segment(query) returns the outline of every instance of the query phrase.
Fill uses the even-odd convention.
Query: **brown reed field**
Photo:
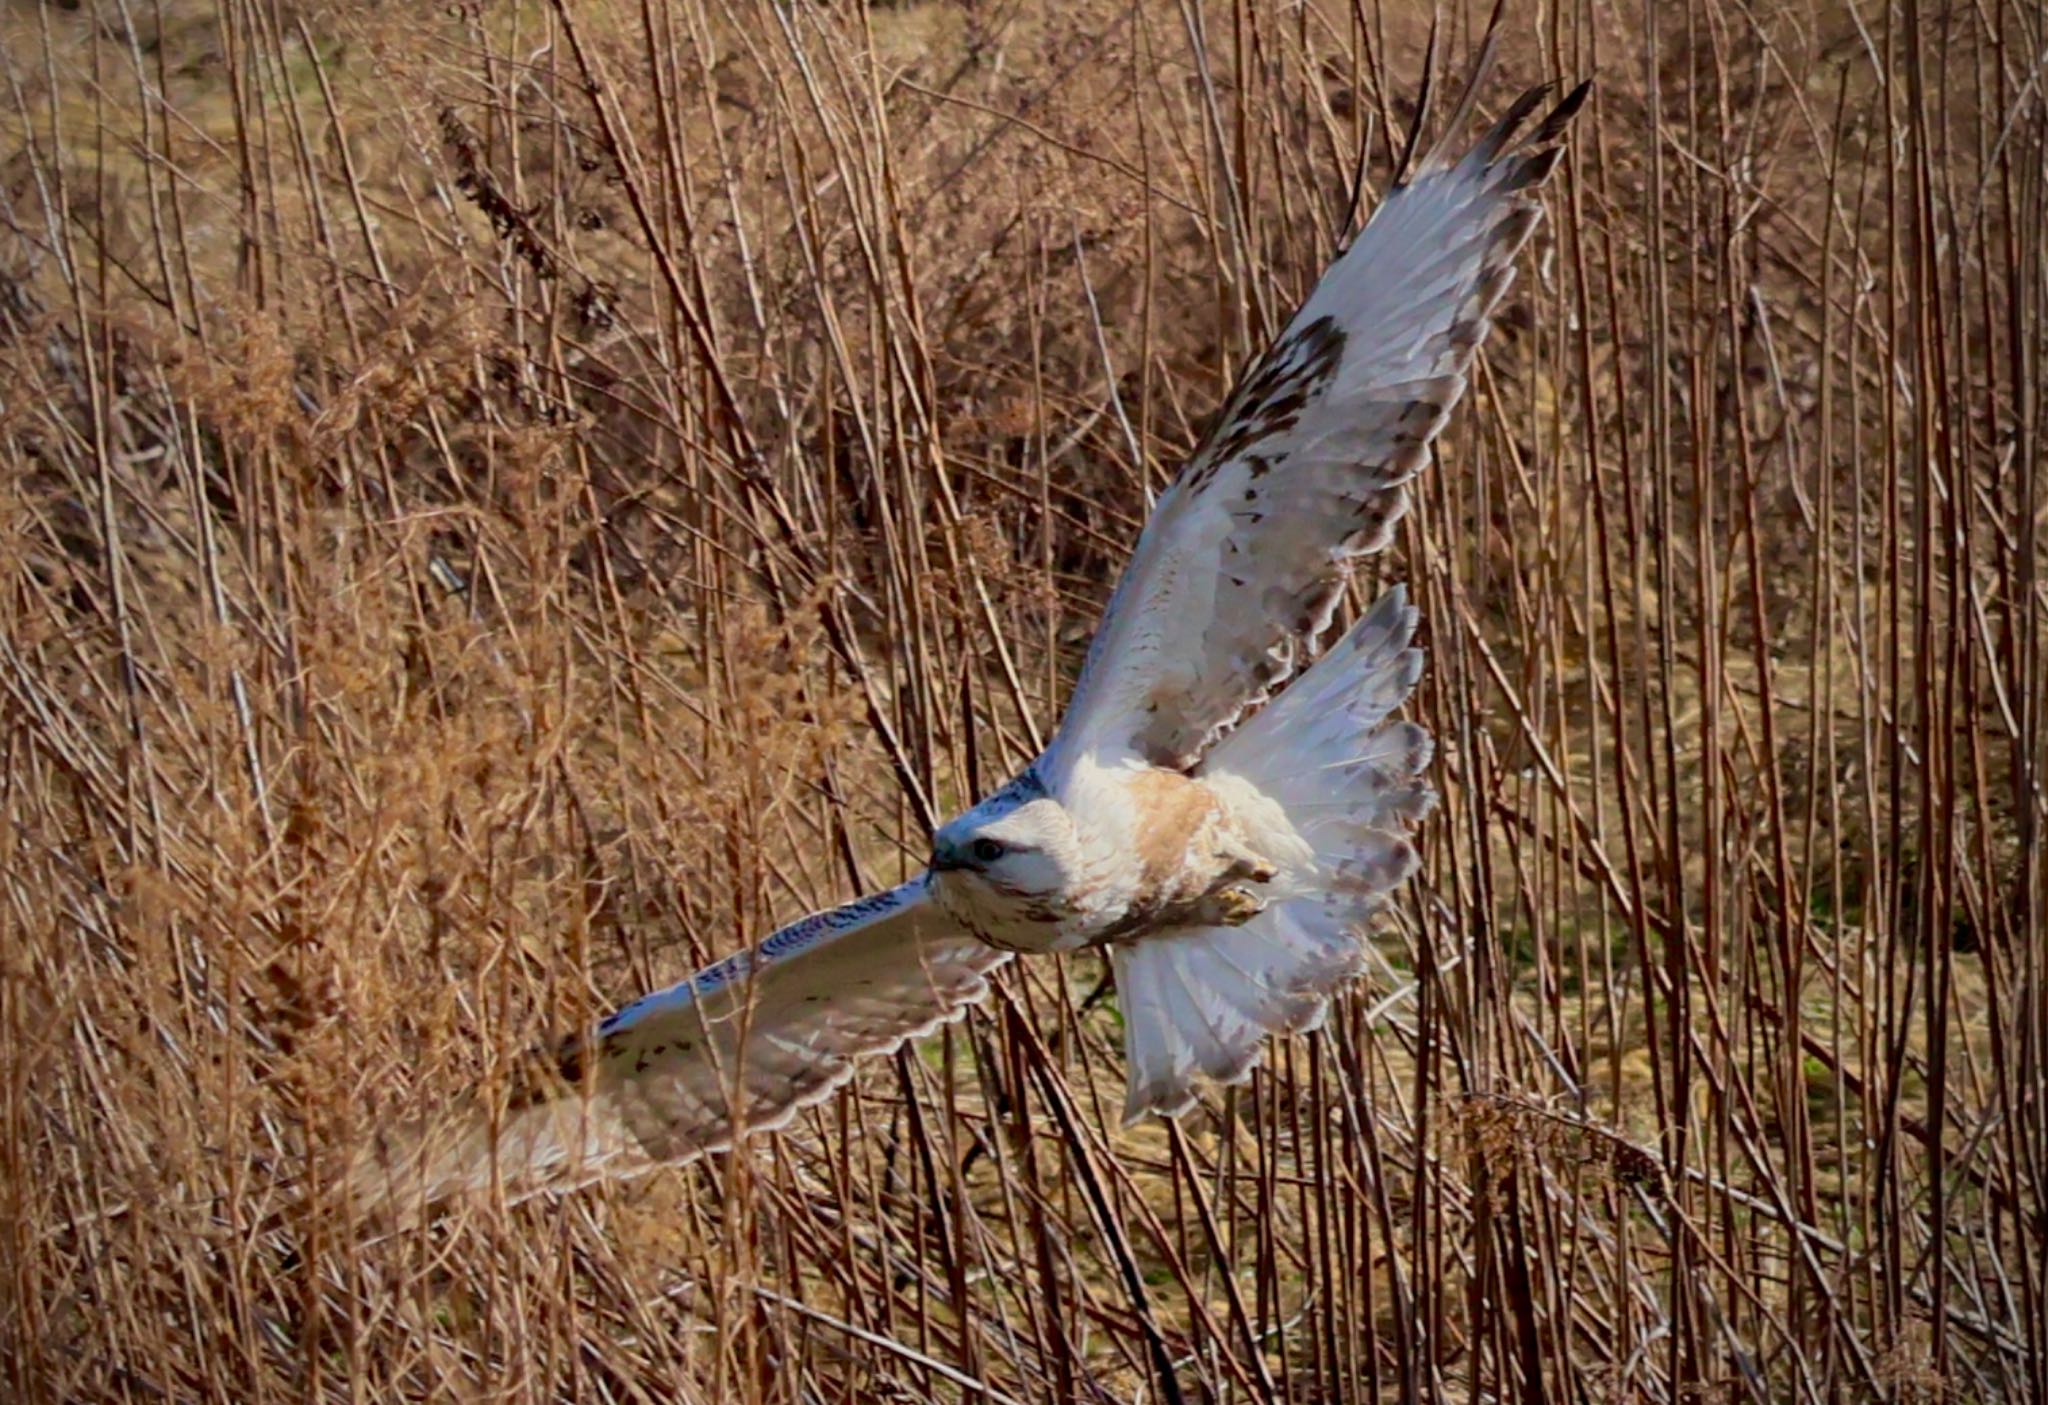
[[[1151,497],[1389,177],[1411,128],[1437,133],[1488,15],[1390,0],[798,3],[794,0],[561,0],[420,7],[355,0],[6,0],[0,47],[0,1395],[26,1401],[2037,1402],[2048,1398],[2048,955],[2044,955],[2048,23],[2028,0],[1513,0],[1482,117],[1540,80],[1597,80],[1493,339],[1396,541],[1356,582],[1351,609],[1405,579],[1423,608],[1429,667],[1411,711],[1440,737],[1422,872],[1370,938],[1370,972],[1324,1027],[1179,1121],[1120,1129],[1120,1014],[1095,955],[1013,963],[992,1001],[745,1152],[563,1196],[470,1202],[403,1229],[353,1220],[336,1175],[368,1130],[509,1083],[525,1051],[798,915],[916,872],[934,820],[1001,780],[1045,739]]]

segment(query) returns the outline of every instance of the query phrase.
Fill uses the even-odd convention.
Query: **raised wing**
[[[1009,956],[960,932],[935,905],[922,879],[804,919],[677,985],[626,1006],[530,1069],[499,1116],[476,1102],[451,1117],[379,1137],[358,1159],[353,1181],[365,1203],[417,1206],[490,1186],[495,1174],[514,1196],[633,1173],[726,1148],[747,1132],[774,1130],[848,1080],[858,1061],[930,1032],[986,995],[987,976]]]
[[[1411,182],[1392,191],[1229,400],[1210,432],[1151,515],[1094,641],[1048,763],[1055,779],[1079,756],[1127,757],[1182,770],[1294,671],[1330,620],[1352,558],[1383,548],[1406,505],[1404,486],[1426,462],[1428,447],[1464,391],[1468,365],[1514,272],[1512,261],[1541,214],[1533,192],[1562,154],[1556,143],[1588,89],[1575,89],[1517,146],[1514,135],[1540,103],[1543,89],[1526,93],[1478,145],[1454,164],[1432,157]]]

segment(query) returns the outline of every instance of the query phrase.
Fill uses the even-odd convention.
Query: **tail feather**
[[[1128,1074],[1127,1123],[1150,1111],[1177,1116],[1194,1102],[1197,1074],[1225,1085],[1248,1079],[1270,1033],[1307,1032],[1321,1025],[1332,994],[1357,975],[1363,962],[1362,928],[1419,862],[1408,835],[1435,802],[1423,775],[1434,750],[1429,732],[1413,722],[1389,720],[1421,677],[1422,654],[1410,644],[1418,616],[1397,587],[1281,695],[1216,747],[1200,772],[1218,783],[1234,777],[1276,802],[1310,861],[1273,885],[1285,897],[1242,926],[1188,929],[1117,946],[1113,953],[1126,1030]]]

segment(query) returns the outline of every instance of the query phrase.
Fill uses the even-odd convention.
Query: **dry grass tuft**
[[[784,1138],[686,1171],[373,1238],[350,1230],[330,1181],[365,1127],[469,1091],[502,1098],[534,1045],[799,913],[910,873],[933,818],[1000,779],[1043,739],[1149,498],[1342,235],[1356,151],[1380,189],[1415,113],[1428,16],[1382,4],[795,5],[697,0],[494,6],[10,0],[0,36],[0,1380],[11,1399],[1356,1400],[2048,1400],[2048,1003],[2042,851],[2048,103],[2038,5],[1517,5],[1497,94],[1548,76],[1600,81],[1477,386],[1381,573],[1412,582],[1431,637],[1421,712],[1442,739],[1423,876],[1374,946],[1374,976],[1317,1035],[1179,1124],[1116,1132],[1119,1017],[1092,958],[1014,971],[990,1009],[873,1073]],[[1444,54],[1466,54],[1485,6],[1449,14]]]

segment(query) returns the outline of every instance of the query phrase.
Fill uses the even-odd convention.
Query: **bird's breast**
[[[976,938],[999,949],[1020,952],[1063,950],[1062,936],[1075,925],[1078,916],[1067,894],[1034,894],[1012,890],[983,878],[954,878],[950,876],[934,885],[934,892],[945,912]]]

